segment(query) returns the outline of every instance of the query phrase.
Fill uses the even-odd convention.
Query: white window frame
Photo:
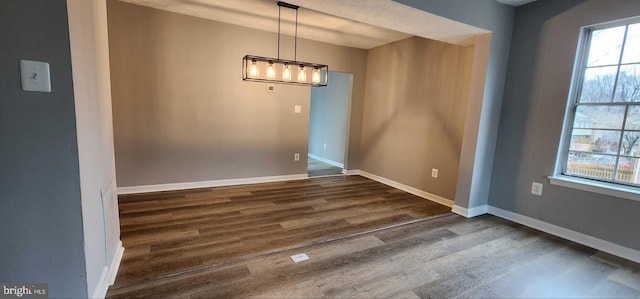
[[[587,66],[591,35],[593,31],[603,29],[640,23],[640,16],[595,25],[585,26],[581,28],[571,81],[571,85],[564,118],[564,123],[556,160],[554,174],[548,177],[550,184],[622,198],[638,201],[640,201],[640,187],[631,185],[627,185],[621,182],[610,182],[597,179],[564,174],[568,159],[575,114],[578,98],[582,87],[584,76]]]

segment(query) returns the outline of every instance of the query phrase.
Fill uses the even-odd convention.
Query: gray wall
[[[475,47],[462,47],[417,37],[413,37],[369,50],[367,69],[367,84],[365,90],[365,98],[361,160],[361,170],[408,185],[415,188],[453,200],[455,194],[470,80],[472,59]],[[440,169],[438,178],[432,178],[431,173],[432,168]]]
[[[310,123],[309,128],[309,153],[344,165],[346,146],[349,115],[353,76],[352,74],[329,71],[330,84],[325,87],[312,87],[311,92]]]
[[[491,187],[491,205],[638,250],[640,246],[639,230],[640,226],[640,202],[581,191],[549,184],[546,177],[553,174],[560,139],[579,33],[582,26],[639,15],[640,1],[547,1],[536,2],[517,9],[508,75],[500,122],[500,128]],[[532,181],[544,183],[543,197],[530,194]]]
[[[43,282],[49,284],[51,298],[86,297],[87,292],[82,223],[80,184],[73,87],[66,2],[62,0],[2,0],[0,4],[0,199],[2,205],[0,212],[0,237],[2,244],[0,251],[0,282]],[[20,59],[26,59],[50,62],[53,93],[25,92],[21,90],[19,63]]]
[[[459,174],[455,201],[458,206],[470,208],[487,204],[498,129],[498,123],[504,88],[510,46],[514,8],[492,0],[393,0],[400,3],[454,20],[492,31],[491,40],[491,49],[488,62],[482,107],[478,109],[471,105],[467,115],[461,152]]]
[[[277,93],[267,93],[265,84],[241,81],[241,60],[244,55],[249,54],[274,57],[276,53],[276,35],[272,33],[193,17],[115,1],[108,1],[109,34],[117,179],[118,187],[282,175],[306,174],[310,95],[310,87],[286,85],[276,85]],[[361,112],[366,64],[366,51],[300,39],[298,43],[298,59],[328,64],[332,70],[354,73],[353,109]],[[354,129],[359,135],[360,115],[351,116]],[[286,49],[280,57],[292,57],[293,49]],[[294,114],[294,105],[302,105],[302,114]],[[293,161],[296,152],[302,156],[300,161]],[[359,139],[353,143],[358,150]]]

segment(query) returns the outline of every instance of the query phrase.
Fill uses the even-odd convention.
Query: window
[[[562,174],[577,177],[631,186],[640,186],[640,21],[637,17],[634,21],[591,27],[585,29],[575,70],[573,86],[564,142],[561,153]]]

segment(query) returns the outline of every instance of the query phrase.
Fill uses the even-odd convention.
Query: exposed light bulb
[[[273,67],[273,62],[269,62],[269,64],[267,72],[267,78],[270,79],[274,79],[275,77],[275,71]]]
[[[283,76],[283,80],[288,81],[292,80],[291,79],[291,72],[288,64],[286,64],[284,65]]]
[[[317,84],[321,83],[320,82],[320,70],[318,68],[314,68],[312,76],[312,83]]]
[[[253,77],[257,77],[259,76],[259,72],[256,64],[256,60],[252,60],[252,63],[250,71],[250,76]]]
[[[306,82],[306,73],[303,65],[300,65],[300,69],[298,75],[298,81],[301,82]]]

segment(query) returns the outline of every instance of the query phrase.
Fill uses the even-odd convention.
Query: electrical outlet
[[[323,145],[324,149],[328,148],[327,147],[327,145],[325,142]]]
[[[301,113],[301,106],[299,105],[295,105],[294,108],[294,113],[298,113],[297,114]]]
[[[267,84],[267,92],[274,93],[276,92],[276,88],[275,85],[273,85],[269,84],[268,86]]]
[[[300,155],[299,153],[295,153],[294,156],[294,161],[299,161],[300,159]]]
[[[543,184],[535,182],[532,183],[531,193],[535,195],[542,196],[543,186]]]
[[[432,172],[431,175],[433,178],[437,178],[438,176],[438,169],[434,168],[432,168]]]

